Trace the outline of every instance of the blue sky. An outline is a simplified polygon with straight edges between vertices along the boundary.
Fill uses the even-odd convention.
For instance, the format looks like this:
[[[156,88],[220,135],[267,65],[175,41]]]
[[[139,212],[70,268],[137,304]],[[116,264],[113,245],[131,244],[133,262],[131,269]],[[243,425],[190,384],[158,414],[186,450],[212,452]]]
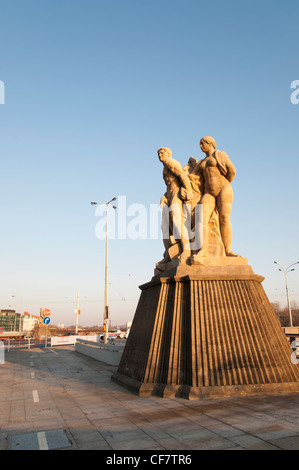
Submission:
[[[52,309],[51,323],[74,324],[77,290],[80,295],[81,325],[103,324],[105,242],[96,238],[95,229],[99,219],[90,201],[107,201],[113,197],[125,196],[127,205],[140,204],[147,208],[158,203],[164,191],[161,165],[155,153],[160,146],[172,148],[174,158],[185,164],[191,155],[202,158],[198,140],[205,135],[213,135],[220,149],[227,152],[237,169],[237,175],[232,185],[235,197],[232,211],[233,249],[247,258],[256,273],[265,276],[264,287],[271,301],[286,302],[283,276],[272,262],[276,260],[285,267],[299,260],[298,235],[299,106],[291,103],[291,82],[299,79],[298,60],[298,23],[299,5],[296,0],[252,2],[184,0],[1,0],[0,35],[1,42],[0,79],[5,85],[5,104],[0,105],[1,138],[0,143],[1,167],[0,205],[1,237],[1,281],[0,298],[1,308],[21,308],[38,315],[40,307]],[[162,240],[117,238],[109,241],[109,299],[112,324],[122,324],[133,318],[140,292],[138,287],[152,277],[155,264],[163,255]],[[288,276],[291,300],[299,303],[299,268]]]

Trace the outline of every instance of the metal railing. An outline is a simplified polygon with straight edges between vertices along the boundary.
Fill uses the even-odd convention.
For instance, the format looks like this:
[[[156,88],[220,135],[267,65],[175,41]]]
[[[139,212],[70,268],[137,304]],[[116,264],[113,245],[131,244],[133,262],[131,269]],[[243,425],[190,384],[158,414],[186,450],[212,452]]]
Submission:
[[[49,347],[51,344],[51,339],[50,337],[44,338],[31,338],[27,337],[29,338],[15,340],[17,339],[2,339],[2,341],[4,345],[4,349],[9,352],[10,349],[20,348],[25,349],[30,349],[36,347]]]

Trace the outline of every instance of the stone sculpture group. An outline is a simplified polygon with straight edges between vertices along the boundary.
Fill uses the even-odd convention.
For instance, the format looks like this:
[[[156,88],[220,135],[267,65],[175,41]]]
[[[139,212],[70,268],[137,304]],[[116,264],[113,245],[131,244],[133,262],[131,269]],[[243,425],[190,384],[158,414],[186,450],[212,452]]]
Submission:
[[[233,200],[233,191],[231,185],[236,173],[235,168],[228,155],[223,151],[216,150],[216,143],[213,137],[207,136],[200,139],[200,148],[205,154],[205,158],[198,161],[193,157],[189,158],[188,164],[182,167],[180,163],[172,157],[172,152],[169,148],[163,147],[158,150],[158,156],[163,165],[163,176],[166,186],[166,192],[162,197],[160,203],[163,209],[162,230],[165,249],[164,257],[156,266],[158,271],[164,271],[164,265],[174,259],[178,260],[179,264],[204,264],[211,256],[224,257],[238,257],[232,250],[232,231],[230,214]],[[196,214],[199,214],[200,220],[196,221]],[[197,238],[196,242],[194,245],[194,238]]]
[[[165,147],[158,149],[158,156],[163,165],[163,176],[167,190],[161,199],[162,211],[162,228],[165,250],[164,257],[156,266],[154,275],[150,281],[140,286],[141,294],[127,342],[117,371],[112,379],[144,396],[155,394],[165,397],[182,397],[190,399],[197,399],[262,394],[299,392],[299,368],[290,361],[292,352],[281,326],[262,286],[263,276],[257,275],[244,257],[235,254],[232,250],[232,232],[230,216],[233,199],[232,184],[236,171],[227,154],[217,150],[215,140],[211,137],[203,137],[199,144],[206,157],[198,162],[193,156],[184,167],[172,157],[172,151]],[[201,244],[195,243],[198,225],[202,228]],[[201,212],[200,224],[196,220],[197,212]]]

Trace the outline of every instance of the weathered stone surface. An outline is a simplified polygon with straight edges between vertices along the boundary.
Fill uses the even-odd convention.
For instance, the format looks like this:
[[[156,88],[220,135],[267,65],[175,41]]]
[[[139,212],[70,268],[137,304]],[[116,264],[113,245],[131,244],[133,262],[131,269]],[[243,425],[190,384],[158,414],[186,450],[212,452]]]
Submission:
[[[299,367],[291,363],[292,351],[261,284],[263,277],[255,275],[251,267],[247,265],[238,267],[230,266],[214,267],[179,267],[164,277],[154,276],[150,282],[140,286],[142,291],[130,333],[118,370],[112,378],[142,395],[157,394],[164,396],[181,396],[189,399],[238,395],[245,395],[299,391]]]
[[[169,228],[169,237],[163,236],[165,251],[163,259],[157,264],[152,280],[140,287],[142,291],[128,339],[117,371],[112,378],[142,395],[182,396],[190,399],[197,398],[289,392],[299,391],[299,368],[291,362],[292,351],[261,284],[264,278],[255,274],[246,259],[231,250],[232,234],[230,215],[233,198],[231,183],[235,177],[236,171],[227,154],[217,150],[215,140],[211,137],[203,137],[200,142],[200,146],[206,157],[199,162],[192,156],[185,167],[172,158],[172,151],[167,148],[159,149],[158,154],[163,166],[163,175],[167,190],[161,200],[161,205],[169,209],[162,218],[162,229]],[[195,211],[199,208],[201,213],[200,223],[196,223]],[[194,249],[193,239],[202,238],[200,246]],[[181,229],[182,238],[177,236]]]
[[[216,150],[216,141],[211,137],[207,136],[202,138],[200,142],[200,148],[206,155],[204,159],[198,161],[193,157],[189,157],[188,164],[183,167],[179,162],[172,157],[172,152],[168,147],[163,147],[158,150],[158,156],[163,166],[163,178],[166,185],[166,191],[161,199],[160,204],[163,209],[162,220],[162,231],[165,250],[162,260],[156,264],[156,270],[165,272],[165,263],[175,261],[181,264],[193,264],[208,265],[211,258],[216,258],[213,263],[218,263],[217,259],[229,257],[240,257],[232,249],[232,230],[230,217],[233,199],[233,191],[230,183],[234,180],[236,172],[235,167],[226,153],[222,151]]]

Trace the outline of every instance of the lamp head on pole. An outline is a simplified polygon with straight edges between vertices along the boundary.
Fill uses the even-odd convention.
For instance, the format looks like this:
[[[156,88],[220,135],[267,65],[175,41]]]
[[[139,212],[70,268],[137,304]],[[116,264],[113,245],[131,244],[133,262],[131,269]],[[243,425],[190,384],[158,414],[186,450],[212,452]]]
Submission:
[[[115,197],[111,199],[107,204],[109,204],[113,201],[117,200],[117,198]]]

